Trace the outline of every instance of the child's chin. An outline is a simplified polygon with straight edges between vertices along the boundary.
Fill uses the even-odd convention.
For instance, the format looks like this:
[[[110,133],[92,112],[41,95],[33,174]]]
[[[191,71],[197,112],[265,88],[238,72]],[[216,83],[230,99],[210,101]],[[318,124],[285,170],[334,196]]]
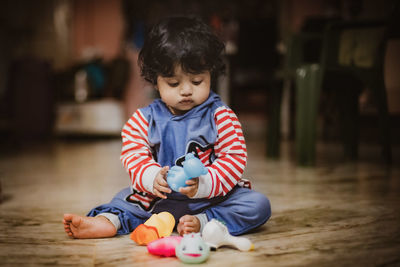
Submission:
[[[177,115],[182,115],[184,114],[193,108],[195,106],[185,106],[183,107],[179,107],[179,109],[177,108],[174,109],[174,114]]]

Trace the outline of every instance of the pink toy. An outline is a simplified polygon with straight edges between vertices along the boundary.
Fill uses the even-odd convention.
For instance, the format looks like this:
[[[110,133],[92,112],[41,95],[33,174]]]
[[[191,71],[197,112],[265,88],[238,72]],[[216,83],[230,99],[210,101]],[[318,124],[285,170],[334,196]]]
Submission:
[[[158,239],[149,243],[147,246],[148,252],[154,255],[168,257],[172,257],[176,255],[175,253],[175,249],[177,245],[181,242],[182,237],[180,236],[170,236],[164,238]]]

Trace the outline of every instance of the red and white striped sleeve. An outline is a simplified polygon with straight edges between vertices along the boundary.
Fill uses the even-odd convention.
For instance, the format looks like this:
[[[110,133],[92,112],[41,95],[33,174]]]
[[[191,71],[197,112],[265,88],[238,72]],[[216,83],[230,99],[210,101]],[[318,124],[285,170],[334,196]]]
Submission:
[[[149,123],[140,111],[138,109],[127,122],[122,129],[122,149],[120,158],[124,167],[130,175],[132,187],[137,191],[149,193],[153,194],[153,185],[156,174],[160,171],[161,167],[153,158],[148,140],[148,129]]]
[[[203,197],[210,198],[218,196],[223,196],[233,189],[241,178],[245,168],[247,159],[247,153],[245,141],[243,134],[241,125],[235,113],[230,109],[226,107],[220,107],[215,111],[214,118],[218,133],[217,140],[214,149],[215,149],[216,159],[208,168],[208,174],[200,177],[198,191],[195,198],[201,198]]]

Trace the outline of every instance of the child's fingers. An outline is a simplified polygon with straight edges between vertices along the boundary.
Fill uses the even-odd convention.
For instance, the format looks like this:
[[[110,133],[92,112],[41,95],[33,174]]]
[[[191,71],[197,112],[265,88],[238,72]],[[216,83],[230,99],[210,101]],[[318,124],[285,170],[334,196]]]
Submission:
[[[191,228],[185,227],[183,229],[183,233],[185,234],[189,234],[195,232],[195,228]]]
[[[194,228],[195,226],[194,222],[192,221],[188,221],[184,223],[184,227],[188,229],[190,228]]]
[[[172,192],[170,188],[169,189],[168,185],[164,186],[159,186],[159,189],[158,190],[165,193],[171,193]]]
[[[192,221],[187,221],[183,223],[183,229],[184,233],[191,233],[196,231],[196,226],[194,222]]]
[[[192,186],[188,186],[184,187],[180,187],[179,190],[180,193],[188,196],[192,194],[190,193],[193,193],[194,187]]]
[[[164,166],[160,172],[160,175],[161,173],[163,179],[161,179],[158,181],[160,185],[165,186],[163,187],[169,188],[168,184],[166,180],[167,175],[169,168],[170,167],[166,166],[165,167]]]
[[[186,181],[186,187],[181,187],[179,190],[179,192],[189,197],[194,197],[192,196],[196,195],[198,188],[198,178],[194,178]]]
[[[168,189],[168,184],[166,180],[162,178],[158,179],[157,181],[160,186],[167,187]]]
[[[188,185],[189,186],[198,184],[198,178],[191,178],[193,179],[189,179],[185,182],[187,186]]]
[[[169,188],[167,183],[164,184],[163,182],[161,185],[160,181],[157,181],[159,182],[154,185],[154,189],[155,189],[162,193],[170,193],[172,192],[170,188]]]
[[[194,223],[191,217],[187,215],[184,215],[186,216],[182,216],[179,220],[179,223],[182,224],[182,228],[183,234],[185,234],[193,231],[194,227]]]
[[[184,219],[188,216],[186,215],[183,216],[179,218],[179,223],[185,223],[183,222],[187,219]]]
[[[196,195],[197,191],[197,186],[193,185],[191,186],[181,187],[179,190],[179,192],[191,198],[192,197]]]
[[[155,189],[158,190],[162,195],[163,191],[165,193],[170,193],[172,192],[167,183],[166,178],[165,178],[169,168],[170,167],[166,166],[162,168],[159,173],[156,177],[154,183],[154,191]]]
[[[165,166],[160,170],[160,174],[163,176],[166,176],[168,172],[169,168],[169,166]]]
[[[157,189],[155,189],[153,190],[155,195],[163,199],[166,199],[167,197],[167,196]]]

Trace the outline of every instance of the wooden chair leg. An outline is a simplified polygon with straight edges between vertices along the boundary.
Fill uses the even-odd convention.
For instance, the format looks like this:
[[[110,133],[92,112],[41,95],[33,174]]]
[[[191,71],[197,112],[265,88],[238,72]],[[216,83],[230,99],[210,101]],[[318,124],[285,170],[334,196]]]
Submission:
[[[308,166],[315,164],[316,148],[316,137],[317,117],[322,74],[319,65],[315,64],[305,65],[299,68],[296,73],[296,136],[295,140],[296,144],[296,151],[297,161],[299,165]]]
[[[281,110],[282,92],[282,88],[278,88],[277,86],[273,86],[270,91],[268,96],[269,102],[268,100],[269,105],[268,106],[269,116],[267,134],[267,157],[274,158],[278,158],[280,153],[280,126]]]
[[[342,77],[344,78],[340,79],[342,86],[337,89],[336,99],[337,104],[339,108],[340,120],[340,125],[341,137],[343,146],[344,158],[350,160],[358,160],[359,130],[359,95],[363,85],[358,82],[354,81],[350,78]]]
[[[381,78],[374,80],[372,84],[371,83],[371,88],[374,93],[377,100],[378,110],[379,127],[380,135],[380,140],[382,147],[382,155],[384,159],[387,164],[391,164],[392,162],[391,140],[390,127],[390,120],[388,108],[387,95],[385,88],[383,77],[379,77]]]

